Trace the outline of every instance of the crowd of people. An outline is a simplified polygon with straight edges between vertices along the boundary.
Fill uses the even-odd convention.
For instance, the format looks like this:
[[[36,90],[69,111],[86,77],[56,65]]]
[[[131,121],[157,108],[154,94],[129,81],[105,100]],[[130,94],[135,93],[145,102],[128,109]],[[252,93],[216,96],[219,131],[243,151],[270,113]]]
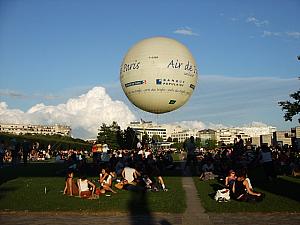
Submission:
[[[144,192],[149,191],[168,191],[162,175],[164,170],[173,169],[173,159],[170,152],[160,151],[154,152],[150,149],[141,149],[129,151],[127,150],[116,150],[111,152],[109,151],[101,154],[105,160],[98,164],[93,165],[98,168],[98,180],[91,180],[87,179],[84,169],[76,167],[68,169],[66,179],[64,193],[65,195],[78,196],[82,198],[94,199],[99,198],[102,194],[109,193],[108,195],[117,193],[118,188],[130,191]],[[74,173],[78,173],[79,178],[75,181],[73,181]]]
[[[17,140],[13,138],[6,142],[3,140],[0,141],[0,168],[4,166],[4,164],[9,165],[16,165],[22,162],[25,164],[30,161],[46,161],[54,158],[56,162],[67,162],[74,161],[74,156],[78,161],[84,160],[92,155],[86,150],[76,150],[70,149],[66,150],[60,149],[62,150],[56,149],[54,150],[50,144],[46,146],[40,146],[39,142],[31,142],[25,139],[23,140]]]
[[[0,141],[0,168],[5,163],[9,163],[14,166],[22,161],[25,165],[28,160],[32,161],[47,160],[51,158],[57,163],[66,163],[67,167],[67,173],[64,194],[69,195],[75,195],[89,198],[93,198],[107,192],[116,193],[118,189],[122,189],[136,191],[168,191],[162,175],[164,171],[175,167],[173,161],[172,152],[168,150],[158,149],[144,148],[140,145],[134,150],[109,150],[101,153],[82,150],[53,150],[49,144],[46,148],[41,148],[37,142],[31,143],[26,140],[21,141],[17,141],[13,138],[8,142]],[[248,176],[248,171],[260,165],[264,170],[266,179],[271,182],[276,180],[277,175],[299,175],[300,156],[298,152],[288,147],[283,148],[277,147],[270,147],[264,144],[260,147],[256,148],[250,145],[245,144],[242,139],[237,139],[234,145],[230,147],[224,146],[210,150],[197,148],[193,136],[186,143],[182,152],[186,152],[186,163],[183,170],[192,165],[199,175],[200,180],[204,181],[217,178],[224,181],[224,185],[230,190],[231,197],[240,201],[257,200],[261,200],[263,195],[254,191],[250,179],[253,179]],[[99,176],[97,180],[88,180],[83,172],[89,158],[93,158],[93,163],[97,168]],[[80,177],[77,181],[73,181],[74,173]]]
[[[278,175],[299,175],[300,156],[298,152],[289,147],[270,147],[263,143],[261,147],[256,148],[250,145],[244,144],[243,139],[237,139],[235,143],[232,147],[227,147],[225,146],[211,150],[206,150],[202,149],[197,152],[193,137],[191,138],[186,146],[187,150],[187,159],[185,168],[189,165],[193,165],[199,174],[200,180],[204,181],[218,178],[229,189],[231,198],[241,201],[261,201],[264,195],[261,193],[255,192],[251,184],[250,177],[248,177],[248,171],[261,166],[264,172],[265,182],[275,182]],[[260,174],[251,174],[256,178],[255,176],[263,176]]]

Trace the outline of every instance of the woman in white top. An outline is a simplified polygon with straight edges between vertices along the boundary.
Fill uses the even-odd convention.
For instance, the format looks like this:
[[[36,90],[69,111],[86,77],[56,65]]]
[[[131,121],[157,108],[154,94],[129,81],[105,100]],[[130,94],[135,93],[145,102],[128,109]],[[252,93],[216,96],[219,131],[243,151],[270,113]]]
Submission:
[[[79,190],[79,196],[82,198],[88,198],[93,197],[93,196],[95,192],[95,188],[96,188],[95,184],[94,184],[85,177],[81,177],[77,182]],[[91,190],[90,191],[90,186],[93,189]]]
[[[100,174],[99,177],[99,182],[101,186],[102,190],[114,192],[112,193],[118,193],[116,192],[111,188],[112,184],[112,175],[110,173],[109,169],[105,168],[107,169],[102,169]]]

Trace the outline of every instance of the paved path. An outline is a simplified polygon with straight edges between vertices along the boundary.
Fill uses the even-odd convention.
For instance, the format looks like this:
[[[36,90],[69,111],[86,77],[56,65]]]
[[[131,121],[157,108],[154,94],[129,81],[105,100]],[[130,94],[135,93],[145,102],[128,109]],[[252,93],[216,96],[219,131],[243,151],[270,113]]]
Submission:
[[[198,197],[197,191],[193,181],[193,178],[189,176],[181,178],[183,179],[183,186],[186,192],[187,204],[187,208],[184,214],[183,215],[183,224],[186,225],[210,225],[214,224],[210,221],[208,214],[206,214],[204,209],[202,206]]]
[[[140,215],[118,214],[100,214],[102,213],[94,214],[66,213],[41,213],[11,212],[9,213],[0,213],[0,225],[25,225],[23,224],[37,225],[87,225],[85,224],[92,225],[179,225],[183,224],[182,221],[182,214],[163,214],[157,213],[149,215]]]
[[[299,225],[300,223],[300,213],[233,213],[218,213],[220,214],[214,213],[209,213],[209,216],[214,225],[220,225]]]

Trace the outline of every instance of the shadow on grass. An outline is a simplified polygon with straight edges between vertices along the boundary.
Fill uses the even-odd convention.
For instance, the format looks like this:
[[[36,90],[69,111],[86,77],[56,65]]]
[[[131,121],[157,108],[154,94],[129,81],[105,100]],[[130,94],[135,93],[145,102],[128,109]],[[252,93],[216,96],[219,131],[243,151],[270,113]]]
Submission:
[[[300,197],[299,193],[300,187],[300,182],[297,182],[297,179],[290,177],[279,177],[273,181],[268,180],[262,167],[258,166],[259,167],[253,168],[250,172],[249,170],[249,175],[254,185],[254,189],[257,188],[261,189],[262,191],[266,191],[274,194],[289,198],[293,200],[300,201]]]
[[[10,188],[0,187],[0,200],[5,196],[7,192],[14,192],[18,190],[18,188]]]
[[[128,202],[128,207],[130,214],[131,225],[140,225],[142,224],[145,225],[152,225],[156,224],[152,213],[149,207],[148,201],[147,192],[140,190],[136,190],[138,191],[130,191],[130,198]],[[172,225],[170,222],[165,219],[162,219],[159,223],[159,224],[164,225]]]
[[[138,225],[142,224],[147,225],[154,225],[155,223],[153,219],[153,217],[148,205],[147,194],[146,192],[142,191],[130,191],[130,199],[128,203],[128,207],[130,214],[131,224],[134,225]]]
[[[260,189],[271,193],[289,198],[296,201],[300,202],[300,197],[299,193],[300,187],[300,183],[290,181],[285,178],[278,177],[275,181],[272,182],[270,181],[262,183],[258,183],[257,182],[256,187]]]
[[[0,185],[10,180],[15,179],[19,177],[65,177],[69,165],[66,163],[58,163],[36,162],[31,162],[26,165],[21,163],[13,167],[11,164],[6,164],[5,167],[0,169]],[[101,168],[101,165],[95,165],[91,163],[87,163],[85,166],[80,169],[80,173],[75,171],[75,176],[79,174],[83,174],[89,177],[99,177],[99,168]],[[180,163],[175,163],[174,169],[170,170],[164,170],[164,176],[181,176]]]
[[[15,178],[22,177],[65,177],[69,165],[66,163],[53,163],[34,162],[26,164],[26,165],[22,163],[15,166],[11,166],[10,164],[7,164],[6,167],[0,169],[0,185],[10,180],[17,179]],[[89,176],[98,176],[98,170],[95,169],[92,164],[87,164],[84,168],[83,166],[81,173],[83,173]],[[77,173],[75,170],[75,174]]]

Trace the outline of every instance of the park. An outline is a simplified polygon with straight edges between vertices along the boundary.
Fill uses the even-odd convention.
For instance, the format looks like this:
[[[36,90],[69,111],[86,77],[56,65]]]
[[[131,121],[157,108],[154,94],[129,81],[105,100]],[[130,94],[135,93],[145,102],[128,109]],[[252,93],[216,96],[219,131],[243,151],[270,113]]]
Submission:
[[[0,0],[0,216],[0,224],[5,225],[41,224],[48,225],[86,224],[125,225],[290,225],[300,224],[300,130],[299,49],[300,33],[298,19],[300,6],[298,1],[193,1],[120,1],[42,0],[18,1]]]

